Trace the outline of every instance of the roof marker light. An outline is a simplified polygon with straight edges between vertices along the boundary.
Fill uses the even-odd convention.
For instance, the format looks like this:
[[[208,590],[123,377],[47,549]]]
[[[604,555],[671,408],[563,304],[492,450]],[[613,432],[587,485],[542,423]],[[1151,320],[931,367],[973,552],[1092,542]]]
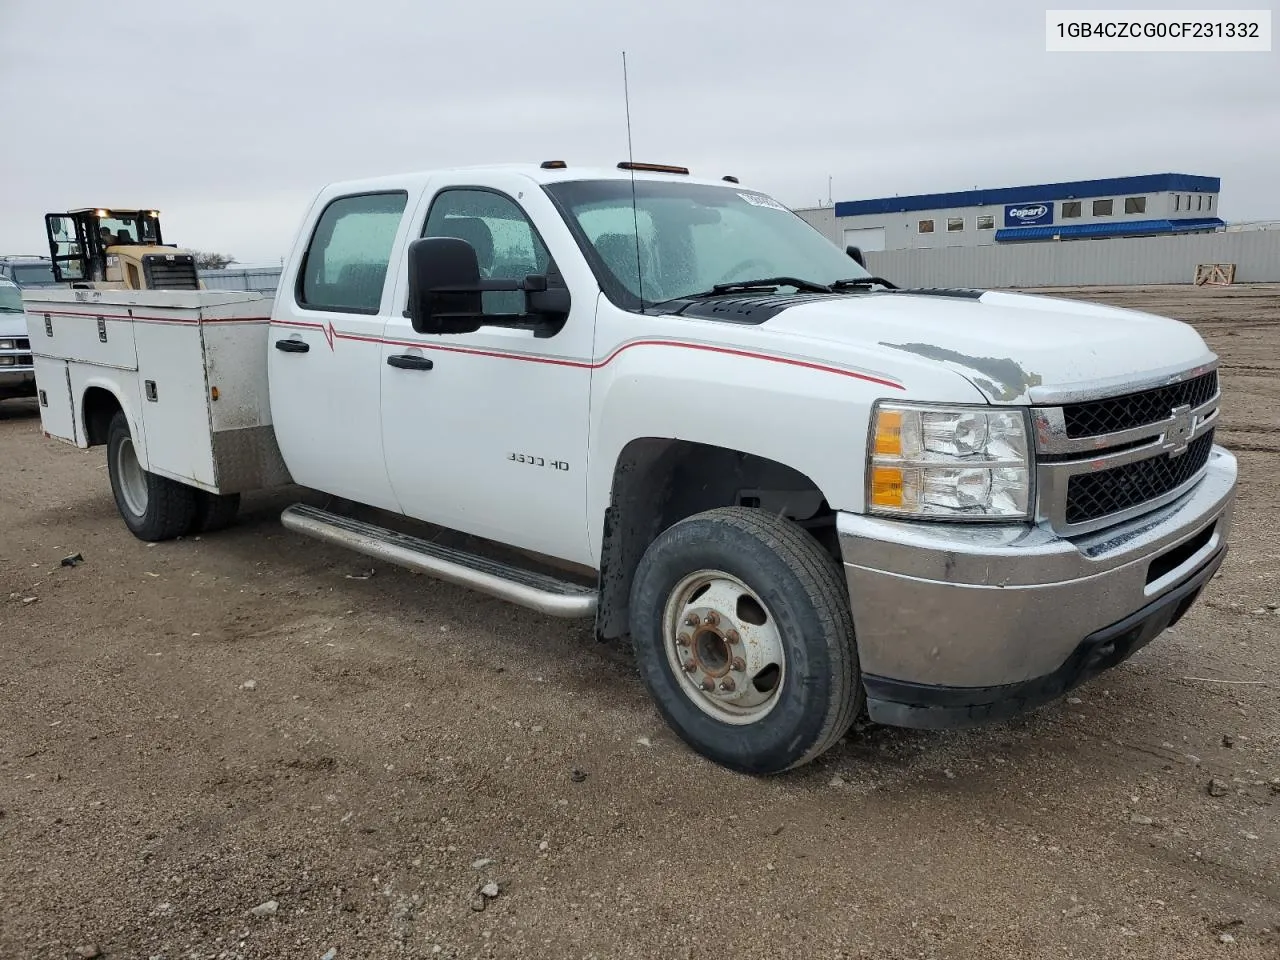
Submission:
[[[624,170],[670,173],[688,175],[690,172],[688,168],[672,165],[648,163],[624,161],[618,163],[617,168]]]
[[[546,160],[539,165],[543,169],[563,169],[567,168],[566,162],[562,160]]]

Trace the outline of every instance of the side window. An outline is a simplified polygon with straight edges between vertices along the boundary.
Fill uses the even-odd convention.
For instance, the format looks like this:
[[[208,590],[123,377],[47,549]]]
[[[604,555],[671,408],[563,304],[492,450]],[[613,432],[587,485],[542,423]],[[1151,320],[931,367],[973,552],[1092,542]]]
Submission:
[[[305,256],[297,290],[297,302],[309,309],[375,314],[379,309],[393,243],[407,200],[405,191],[342,197],[331,201],[320,216]]]
[[[475,249],[481,277],[491,279],[522,279],[531,274],[546,275],[551,264],[550,255],[521,207],[508,197],[488,190],[461,188],[444,189],[434,198],[423,230],[423,237],[452,237],[465,240]],[[523,316],[525,303],[523,292],[487,291],[482,294],[485,314]]]

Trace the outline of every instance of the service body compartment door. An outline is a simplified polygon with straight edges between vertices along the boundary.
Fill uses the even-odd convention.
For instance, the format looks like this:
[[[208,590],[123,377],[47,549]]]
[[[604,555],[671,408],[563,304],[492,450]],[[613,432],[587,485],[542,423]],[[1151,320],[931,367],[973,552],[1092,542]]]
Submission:
[[[212,451],[208,385],[206,381],[201,327],[194,317],[188,322],[139,320],[135,328],[140,393],[139,408],[146,439],[147,468],[154,473],[211,490],[217,490]]]
[[[77,444],[75,411],[73,406],[67,362],[63,360],[36,356],[34,360],[42,428],[47,436]]]
[[[137,370],[137,359],[134,343],[133,308],[117,304],[71,301],[69,302],[27,303],[28,330],[33,352],[39,355],[95,364],[125,370]],[[76,294],[98,293],[100,291],[75,291]]]

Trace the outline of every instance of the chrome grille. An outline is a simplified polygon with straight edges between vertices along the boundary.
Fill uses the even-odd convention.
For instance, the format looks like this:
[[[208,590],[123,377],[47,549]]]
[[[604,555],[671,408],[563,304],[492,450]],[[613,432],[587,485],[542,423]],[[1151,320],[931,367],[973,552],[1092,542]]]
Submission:
[[[1095,473],[1073,475],[1068,479],[1065,513],[1067,524],[1078,524],[1125,511],[1154,499],[1180,487],[1193,477],[1208,463],[1214,431],[1211,429],[1190,444],[1182,455],[1175,457],[1167,455],[1149,458]]]
[[[1193,379],[1123,396],[1063,406],[1063,414],[1067,437],[1080,438],[1122,431],[1161,421],[1169,416],[1170,411],[1180,406],[1198,407],[1213,399],[1218,394],[1218,376],[1216,370]]]
[[[1082,534],[1120,522],[1167,503],[1188,491],[1202,475],[1212,454],[1214,429],[1219,413],[1220,394],[1217,371],[1203,366],[1154,388],[1051,407],[1032,408],[1037,460],[1037,518],[1064,535]]]

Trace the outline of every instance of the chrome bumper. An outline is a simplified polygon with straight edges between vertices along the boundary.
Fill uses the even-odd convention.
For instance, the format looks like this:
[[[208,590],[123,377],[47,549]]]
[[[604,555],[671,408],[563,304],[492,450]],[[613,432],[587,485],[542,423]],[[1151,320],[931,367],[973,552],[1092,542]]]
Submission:
[[[1162,610],[1186,593],[1189,606],[1199,591],[1187,588],[1209,565],[1220,563],[1231,521],[1237,472],[1235,456],[1215,446],[1202,480],[1180,499],[1129,522],[1066,540],[1039,526],[998,527],[886,520],[840,513],[838,531],[851,600],[861,666],[876,720],[876,685],[886,690],[941,688],[941,701],[963,703],[954,687],[972,690],[971,703],[996,702],[1002,688],[1016,701],[1029,682],[1059,674],[1082,652],[1082,645],[1145,610]],[[913,721],[911,725],[950,725]]]
[[[36,396],[36,380],[33,366],[24,367],[0,367],[0,398]]]

